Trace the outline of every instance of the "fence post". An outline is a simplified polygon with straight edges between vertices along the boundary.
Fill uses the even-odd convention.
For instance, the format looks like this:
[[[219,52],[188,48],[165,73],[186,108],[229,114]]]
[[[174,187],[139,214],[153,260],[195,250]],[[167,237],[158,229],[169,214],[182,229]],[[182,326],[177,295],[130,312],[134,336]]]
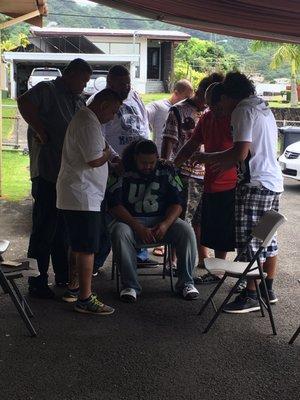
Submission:
[[[16,116],[16,143],[14,148],[17,149],[19,148],[19,118],[20,117]]]

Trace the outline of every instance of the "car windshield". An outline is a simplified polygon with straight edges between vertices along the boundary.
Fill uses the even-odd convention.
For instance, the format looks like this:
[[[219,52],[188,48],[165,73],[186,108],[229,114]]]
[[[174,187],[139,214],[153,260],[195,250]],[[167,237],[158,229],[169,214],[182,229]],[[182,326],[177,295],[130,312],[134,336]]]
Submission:
[[[102,71],[104,72],[93,72],[91,76],[91,79],[97,79],[99,77],[106,77],[107,73],[108,72]]]
[[[60,71],[56,70],[44,70],[40,69],[42,70],[34,70],[31,75],[34,76],[55,76],[57,77],[61,75]]]

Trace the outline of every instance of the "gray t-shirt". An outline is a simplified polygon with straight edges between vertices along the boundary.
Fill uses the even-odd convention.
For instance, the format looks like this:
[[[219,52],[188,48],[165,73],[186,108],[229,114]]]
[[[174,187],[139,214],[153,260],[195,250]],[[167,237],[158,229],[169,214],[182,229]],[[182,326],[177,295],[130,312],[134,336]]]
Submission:
[[[161,152],[162,138],[169,111],[173,104],[167,99],[163,99],[161,100],[155,101],[151,103],[146,105],[146,108],[150,127],[153,134],[153,140],[156,144],[158,149],[159,155]]]
[[[41,82],[28,91],[26,95],[31,103],[38,107],[39,111],[39,116],[43,124],[48,137],[48,142],[43,145],[39,144],[35,139],[36,133],[29,125],[28,130],[28,143],[30,158],[30,169],[31,179],[39,176],[48,181],[52,182],[56,182],[60,167],[61,161],[61,155],[64,139],[68,125],[76,111],[85,105],[83,98],[74,94],[66,87],[61,78],[58,78],[51,82]]]

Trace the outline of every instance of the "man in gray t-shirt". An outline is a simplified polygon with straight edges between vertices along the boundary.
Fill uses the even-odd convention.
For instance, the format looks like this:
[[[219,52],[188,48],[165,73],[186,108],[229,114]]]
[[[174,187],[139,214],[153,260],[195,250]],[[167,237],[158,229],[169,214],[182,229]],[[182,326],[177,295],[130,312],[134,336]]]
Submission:
[[[192,97],[193,93],[193,88],[190,82],[186,79],[182,79],[175,83],[172,93],[170,97],[171,98],[154,101],[146,105],[147,114],[150,127],[153,134],[153,140],[156,144],[158,149],[159,155],[161,154],[161,148],[164,130],[170,109],[173,105],[185,99]]]
[[[33,223],[27,256],[37,260],[40,277],[29,277],[29,293],[39,298],[51,298],[55,296],[48,285],[48,270],[51,257],[56,282],[59,286],[68,282],[68,247],[63,219],[56,207],[56,182],[60,166],[62,148],[67,127],[74,114],[85,104],[80,95],[90,77],[92,70],[88,63],[81,59],[75,59],[68,64],[63,73],[62,77],[50,82],[41,82],[25,93],[18,100],[20,113],[28,124],[28,143],[30,158],[30,169],[32,184],[32,195],[34,199],[33,214]]]

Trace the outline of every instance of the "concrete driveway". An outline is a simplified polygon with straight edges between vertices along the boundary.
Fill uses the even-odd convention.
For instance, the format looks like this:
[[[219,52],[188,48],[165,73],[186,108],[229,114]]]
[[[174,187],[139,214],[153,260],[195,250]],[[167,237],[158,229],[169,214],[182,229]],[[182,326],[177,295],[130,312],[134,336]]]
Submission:
[[[137,304],[122,304],[116,296],[114,283],[110,281],[110,265],[94,280],[95,289],[107,303],[116,307],[115,315],[108,317],[99,317],[79,315],[72,311],[73,307],[60,301],[61,290],[56,289],[58,297],[54,301],[30,299],[35,315],[34,323],[39,333],[37,338],[30,338],[7,295],[0,295],[0,400],[165,400],[244,399],[299,400],[299,360],[300,336],[293,346],[286,344],[300,322],[299,302],[300,296],[300,286],[297,281],[300,277],[300,183],[286,179],[281,210],[289,219],[279,232],[280,250],[278,279],[275,286],[280,301],[273,308],[278,331],[278,335],[274,337],[267,317],[263,319],[259,313],[238,316],[222,315],[209,333],[204,336],[201,332],[212,313],[210,307],[201,319],[195,315],[213,287],[200,287],[201,299],[192,303],[170,295],[169,282],[156,277],[141,279],[143,294]],[[16,204],[2,202],[0,206],[1,218],[0,237],[9,239],[12,243],[7,258],[25,256],[30,226],[31,200]],[[26,292],[26,280],[19,283]],[[219,294],[225,295],[230,283]]]

